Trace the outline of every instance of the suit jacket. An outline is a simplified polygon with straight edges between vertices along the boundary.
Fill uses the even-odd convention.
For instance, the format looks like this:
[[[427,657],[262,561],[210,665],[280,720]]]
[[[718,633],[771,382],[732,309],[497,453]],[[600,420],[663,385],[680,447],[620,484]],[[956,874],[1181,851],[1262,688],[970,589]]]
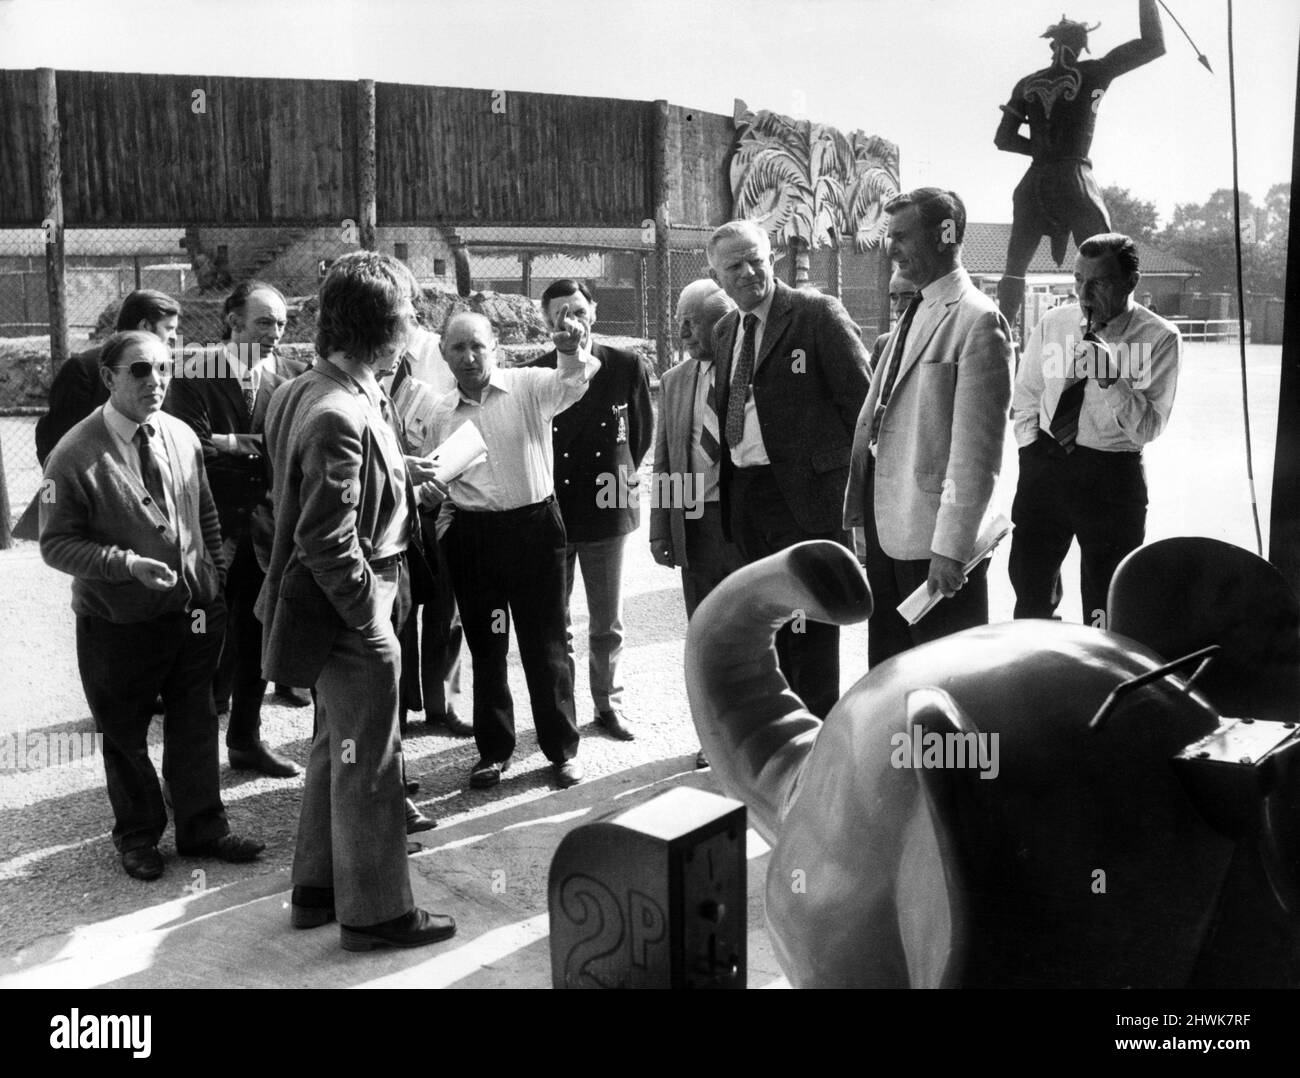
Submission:
[[[873,376],[878,366],[886,344],[891,336],[891,332],[887,331],[878,335],[872,347],[869,362],[869,368],[868,372],[869,376]]]
[[[371,424],[382,423],[351,378],[326,361],[318,359],[310,370],[281,386],[272,398],[266,417],[266,438],[271,468],[275,531],[271,557],[255,610],[263,625],[263,671],[268,680],[307,686],[314,685],[339,632],[345,628],[362,629],[379,616],[375,576],[367,561],[399,498],[414,502],[403,458],[389,454]],[[411,515],[412,540],[419,534],[418,517]]]
[[[1001,463],[1011,389],[1010,329],[994,301],[975,288],[964,268],[924,287],[924,298],[909,330],[898,375],[879,430],[875,471],[874,506],[864,506],[871,426],[896,328],[861,411],[853,446],[852,464],[844,504],[844,526],[862,527],[867,510],[873,511],[883,553],[897,560],[930,559],[932,552],[962,561],[968,560],[992,494]]]
[[[47,461],[43,486],[51,495],[41,500],[40,549],[46,564],[73,576],[72,605],[76,614],[96,616],[117,623],[137,623],[170,613],[204,607],[219,596],[224,568],[219,527],[197,440],[187,426],[162,412],[150,419],[166,448],[176,520],[154,502],[140,477],[128,467],[100,408],[77,424],[59,442]],[[166,563],[180,578],[176,587],[166,591],[153,590],[135,580],[126,569],[128,551]]]
[[[637,356],[631,352],[595,343],[591,352],[602,364],[581,399],[555,416],[552,422],[555,490],[569,543],[607,539],[635,531],[639,525],[639,502],[629,497],[614,497],[637,485],[637,471],[651,445],[653,417],[647,373]],[[528,365],[536,367],[556,368],[557,354],[554,349]],[[609,492],[609,497],[597,497],[603,489]]]
[[[797,524],[810,536],[838,532],[855,424],[868,388],[867,355],[857,328],[838,299],[818,293],[794,289],[777,280],[752,382],[761,433],[777,484]],[[722,519],[726,528],[729,519],[730,479],[733,470],[725,432],[733,351],[743,312],[732,311],[719,320],[714,329],[716,390],[723,446],[721,477]]]
[[[263,368],[251,418],[247,410],[239,378],[228,367],[221,349],[211,349],[185,362],[185,368],[172,380],[163,409],[188,424],[199,439],[225,540],[237,542],[249,534],[255,508],[268,502],[270,482],[265,451],[254,458],[217,451],[212,435],[262,434],[271,396],[287,378],[273,370]]]
[[[49,411],[37,421],[35,432],[36,449],[39,462],[43,466],[56,444],[74,426],[109,399],[109,392],[99,373],[99,357],[101,349],[97,346],[85,352],[70,357],[62,363],[51,385],[49,397]]]
[[[700,365],[695,359],[688,359],[665,372],[660,382],[659,419],[656,429],[651,488],[661,493],[651,504],[649,537],[651,542],[666,540],[670,543],[673,565],[688,567],[684,505],[680,499],[662,497],[663,490],[687,492],[687,477],[693,474],[692,439]],[[703,497],[703,492],[692,489],[688,490],[692,498]],[[664,475],[677,478],[665,480]]]

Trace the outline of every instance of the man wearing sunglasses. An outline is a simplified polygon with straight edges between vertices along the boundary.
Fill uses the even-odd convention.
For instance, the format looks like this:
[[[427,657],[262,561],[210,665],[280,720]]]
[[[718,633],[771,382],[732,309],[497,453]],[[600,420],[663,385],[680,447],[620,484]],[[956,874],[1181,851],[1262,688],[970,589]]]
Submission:
[[[108,792],[116,820],[112,835],[127,874],[147,881],[161,877],[164,863],[157,847],[169,819],[147,743],[153,701],[161,694],[165,707],[163,771],[170,788],[178,854],[239,862],[256,859],[264,844],[231,834],[219,790],[216,717],[210,688],[227,616],[220,590],[225,570],[218,522],[197,439],[185,424],[159,411],[173,371],[166,345],[150,333],[130,330],[112,335],[100,352],[100,372],[110,399],[70,430],[53,450],[46,464],[41,510],[40,550],[47,564],[74,577],[72,592],[79,669],[88,704],[102,740]]]

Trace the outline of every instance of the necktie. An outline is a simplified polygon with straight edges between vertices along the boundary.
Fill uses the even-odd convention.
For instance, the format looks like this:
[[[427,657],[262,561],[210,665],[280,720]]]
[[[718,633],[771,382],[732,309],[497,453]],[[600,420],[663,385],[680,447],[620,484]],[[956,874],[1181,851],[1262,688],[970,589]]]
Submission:
[[[707,379],[707,387],[705,397],[705,405],[702,415],[701,448],[710,467],[716,466],[720,458],[719,422],[713,364],[700,364],[698,377]]]
[[[256,399],[256,391],[253,372],[250,367],[241,381],[241,388],[246,411],[251,421],[253,415]]]
[[[1079,421],[1087,384],[1087,376],[1079,377],[1076,369],[1072,369],[1070,378],[1066,381],[1050,423],[1050,433],[1053,438],[1068,454],[1075,450]],[[1097,339],[1090,333],[1084,336],[1084,342]],[[1077,351],[1075,361],[1079,358]]]
[[[894,347],[887,358],[882,387],[873,416],[870,444],[876,445],[885,410],[892,395],[892,391],[902,364],[907,337],[916,312],[922,300],[922,295],[918,291],[904,313]]]
[[[726,423],[726,437],[729,446],[734,447],[739,445],[743,437],[745,418],[745,408],[749,387],[752,379],[755,356],[755,338],[758,319],[752,314],[745,314],[743,322],[743,342],[729,396]]]
[[[142,477],[145,485],[152,499],[164,517],[168,516],[162,473],[151,446],[150,439],[153,434],[153,427],[147,423],[141,425],[137,430],[134,440],[137,446]]]

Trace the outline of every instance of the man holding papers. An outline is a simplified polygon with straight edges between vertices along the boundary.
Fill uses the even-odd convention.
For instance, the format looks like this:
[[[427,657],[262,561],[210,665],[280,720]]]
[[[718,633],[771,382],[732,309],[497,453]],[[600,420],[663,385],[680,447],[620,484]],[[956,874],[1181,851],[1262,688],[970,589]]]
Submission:
[[[910,647],[988,621],[987,560],[967,574],[1000,467],[1011,389],[1010,329],[992,301],[973,286],[960,258],[966,210],[955,192],[923,187],[888,202],[890,253],[902,275],[919,289],[892,333],[876,368],[856,429],[845,502],[844,526],[853,530],[855,546],[866,570],[875,602],[867,640],[871,667]],[[920,585],[945,598],[912,627],[897,611],[898,604]]]
[[[497,367],[496,335],[485,316],[464,312],[453,315],[443,331],[443,355],[457,379],[458,389],[440,400],[431,414],[435,468],[450,451],[445,444],[466,425],[477,427],[487,455],[447,481],[425,485],[451,501],[454,516],[443,540],[474,668],[473,726],[480,757],[470,773],[470,786],[481,789],[496,785],[510,765],[516,742],[513,703],[507,681],[510,618],[514,620],[540,748],[552,765],[557,785],[564,789],[582,780],[572,678],[566,654],[566,534],[553,491],[552,417],[582,397],[601,363],[582,349],[583,327],[561,313],[553,337],[559,354],[556,369]]]

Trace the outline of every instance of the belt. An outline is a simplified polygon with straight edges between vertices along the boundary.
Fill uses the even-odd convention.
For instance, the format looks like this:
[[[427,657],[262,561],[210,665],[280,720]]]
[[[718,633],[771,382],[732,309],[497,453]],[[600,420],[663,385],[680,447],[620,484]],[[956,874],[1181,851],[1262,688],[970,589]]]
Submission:
[[[555,497],[552,493],[539,502],[504,510],[475,510],[456,508],[455,513],[456,517],[474,517],[501,520],[524,515],[534,512],[551,504],[555,501]]]
[[[380,570],[397,564],[406,558],[406,551],[404,550],[391,555],[369,561],[369,565],[372,570]]]

